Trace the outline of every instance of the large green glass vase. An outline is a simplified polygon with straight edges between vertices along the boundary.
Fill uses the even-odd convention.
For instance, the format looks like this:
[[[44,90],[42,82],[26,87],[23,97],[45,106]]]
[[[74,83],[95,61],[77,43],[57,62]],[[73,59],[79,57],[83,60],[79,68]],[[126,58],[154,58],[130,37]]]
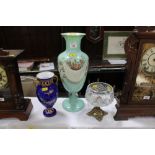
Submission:
[[[63,102],[63,108],[68,111],[73,112],[80,111],[84,106],[84,101],[79,98],[78,97],[78,93],[82,88],[84,84],[86,77],[88,69],[89,59],[87,55],[83,52],[80,49],[81,44],[81,40],[85,34],[86,33],[62,33],[61,35],[63,36],[66,42],[66,50],[59,55],[58,58],[58,68],[61,80],[64,87],[68,92],[69,94],[69,98],[65,99]]]

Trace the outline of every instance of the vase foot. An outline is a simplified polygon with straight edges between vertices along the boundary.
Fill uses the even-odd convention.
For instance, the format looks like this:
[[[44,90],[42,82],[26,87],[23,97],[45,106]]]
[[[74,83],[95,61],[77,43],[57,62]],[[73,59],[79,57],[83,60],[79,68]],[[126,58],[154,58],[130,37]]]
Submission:
[[[69,99],[65,99],[62,104],[64,109],[67,111],[72,112],[77,112],[83,109],[84,108],[84,104],[83,100],[82,100],[78,98],[79,99],[75,100],[77,101],[71,104],[69,101],[71,101]]]
[[[56,115],[56,109],[54,108],[47,108],[49,109],[45,109],[43,112],[44,116],[47,117],[51,117]]]

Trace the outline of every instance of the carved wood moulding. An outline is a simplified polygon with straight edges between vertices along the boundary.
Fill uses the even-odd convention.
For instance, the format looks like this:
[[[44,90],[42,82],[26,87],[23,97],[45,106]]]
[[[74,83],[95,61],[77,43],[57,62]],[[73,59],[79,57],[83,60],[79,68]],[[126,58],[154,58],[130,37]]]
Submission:
[[[89,41],[93,43],[96,43],[102,40],[103,40],[104,35],[104,31],[102,26],[89,26],[88,28],[87,26],[86,32],[86,36]]]
[[[153,32],[154,31],[155,33],[155,26],[135,26],[135,27],[134,31],[137,32]]]

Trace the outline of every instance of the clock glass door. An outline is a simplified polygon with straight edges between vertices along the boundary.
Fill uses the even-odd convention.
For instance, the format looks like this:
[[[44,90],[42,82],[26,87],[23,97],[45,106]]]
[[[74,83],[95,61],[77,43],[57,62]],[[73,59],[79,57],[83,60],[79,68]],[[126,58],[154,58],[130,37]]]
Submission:
[[[136,81],[133,93],[132,100],[133,101],[137,102],[137,103],[141,103],[146,102],[149,100],[150,101],[154,99],[155,99],[155,43],[144,43],[142,47],[142,52],[139,65],[138,72],[136,79]],[[140,101],[142,101],[143,102],[138,102]]]

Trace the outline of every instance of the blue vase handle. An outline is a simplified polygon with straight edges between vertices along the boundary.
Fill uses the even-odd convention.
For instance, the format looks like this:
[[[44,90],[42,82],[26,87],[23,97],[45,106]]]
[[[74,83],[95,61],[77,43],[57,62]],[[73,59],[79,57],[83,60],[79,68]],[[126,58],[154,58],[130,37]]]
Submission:
[[[55,74],[52,78],[53,84],[54,82],[57,86],[58,80],[58,76],[56,75]]]

